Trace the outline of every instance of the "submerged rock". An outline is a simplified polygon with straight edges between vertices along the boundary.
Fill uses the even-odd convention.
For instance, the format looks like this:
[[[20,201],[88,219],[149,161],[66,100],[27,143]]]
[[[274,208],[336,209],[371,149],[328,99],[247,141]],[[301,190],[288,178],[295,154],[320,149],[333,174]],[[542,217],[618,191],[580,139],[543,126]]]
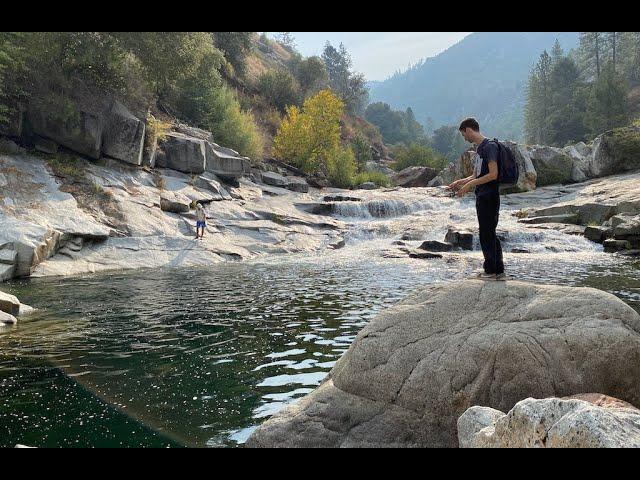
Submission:
[[[506,414],[494,409],[483,407],[473,407],[466,411],[458,420],[459,447],[494,448],[640,448],[640,411],[631,404],[603,395],[589,394],[566,398],[525,399],[519,402]]]
[[[315,391],[286,408],[256,429],[246,443],[247,447],[454,447],[458,445],[457,420],[470,406],[481,405],[507,412],[520,400],[531,397],[542,398],[598,391],[640,405],[640,315],[615,296],[596,289],[531,284],[520,282],[486,282],[478,279],[462,282],[427,286],[380,314],[359,333],[354,342]]]

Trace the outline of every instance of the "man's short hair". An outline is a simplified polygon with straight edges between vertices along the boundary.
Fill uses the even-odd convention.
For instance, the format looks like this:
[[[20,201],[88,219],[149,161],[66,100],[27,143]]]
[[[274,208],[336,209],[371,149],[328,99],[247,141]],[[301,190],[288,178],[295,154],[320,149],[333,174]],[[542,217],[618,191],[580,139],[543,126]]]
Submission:
[[[475,118],[470,117],[465,119],[460,123],[459,130],[462,131],[466,129],[467,128],[471,128],[474,132],[479,132],[480,129],[479,124]]]

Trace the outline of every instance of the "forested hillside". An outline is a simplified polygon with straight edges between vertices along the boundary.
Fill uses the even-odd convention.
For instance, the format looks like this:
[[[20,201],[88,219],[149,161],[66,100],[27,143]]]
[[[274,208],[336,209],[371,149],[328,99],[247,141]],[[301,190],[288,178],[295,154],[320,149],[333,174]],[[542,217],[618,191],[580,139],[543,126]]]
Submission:
[[[416,118],[426,129],[429,134],[435,129],[443,125],[454,125],[467,115],[477,117],[484,131],[492,135],[515,140],[523,139],[524,118],[523,114],[528,74],[543,49],[551,49],[556,38],[566,51],[578,45],[578,32],[475,32],[437,56],[427,59],[404,72],[399,72],[384,82],[371,82],[370,87],[371,102],[387,102],[392,108],[403,110],[411,106]]]

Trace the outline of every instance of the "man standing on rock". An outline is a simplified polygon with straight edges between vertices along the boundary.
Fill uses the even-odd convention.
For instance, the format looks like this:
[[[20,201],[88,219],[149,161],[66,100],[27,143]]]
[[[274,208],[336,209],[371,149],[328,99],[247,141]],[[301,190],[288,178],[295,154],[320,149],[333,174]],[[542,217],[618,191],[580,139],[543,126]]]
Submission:
[[[196,203],[196,221],[197,219],[196,228],[196,239],[200,238],[202,240],[204,232],[206,225],[206,214],[203,207],[201,203]],[[200,228],[203,229],[200,234]]]
[[[473,118],[467,118],[459,125],[459,131],[466,141],[477,145],[476,154],[474,158],[474,172],[471,176],[455,181],[446,187],[456,193],[458,197],[462,197],[475,186],[477,216],[479,224],[479,236],[484,258],[483,272],[477,274],[479,278],[494,280],[505,280],[501,243],[496,234],[496,230],[499,218],[500,200],[498,177],[499,146],[481,134],[478,122]]]

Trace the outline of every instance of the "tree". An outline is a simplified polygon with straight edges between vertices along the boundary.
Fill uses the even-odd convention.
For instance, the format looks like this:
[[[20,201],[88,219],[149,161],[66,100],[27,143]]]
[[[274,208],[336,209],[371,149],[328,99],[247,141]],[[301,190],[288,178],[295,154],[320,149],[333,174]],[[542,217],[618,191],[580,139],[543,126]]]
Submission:
[[[623,78],[614,71],[612,65],[608,65],[602,72],[601,76],[596,81],[591,90],[587,107],[587,124],[594,135],[610,129],[626,124],[629,120],[627,100],[627,87]]]
[[[358,132],[353,139],[351,143],[351,147],[353,151],[358,168],[360,172],[364,171],[367,163],[373,160],[373,156],[370,144],[368,140],[362,133]]]
[[[551,55],[553,65],[554,64],[564,57],[564,53],[562,48],[558,39],[556,37],[556,39],[552,48]]]
[[[236,73],[242,76],[245,72],[245,60],[247,56],[251,51],[253,47],[252,36],[254,32],[211,32],[214,40],[214,45],[223,53],[225,58],[233,67]]]
[[[530,73],[527,89],[527,98],[525,106],[525,136],[528,142],[533,143],[545,143],[549,136],[550,90],[550,80],[552,64],[551,58],[545,50],[540,56],[539,60]]]
[[[450,161],[456,160],[467,148],[467,145],[463,137],[461,136],[457,126],[445,126],[440,127],[434,131],[431,140],[431,144],[434,150],[445,158]]]
[[[576,103],[577,98],[575,94],[581,83],[579,70],[575,62],[568,57],[558,59],[551,70],[550,87],[551,96],[550,101],[551,107],[548,119],[549,125],[548,142],[553,145],[564,145],[570,142],[581,141],[586,133],[584,125],[584,110],[580,109]]]
[[[411,108],[408,108],[405,112],[392,110],[388,104],[381,102],[376,102],[368,106],[364,112],[364,116],[367,121],[378,127],[385,143],[395,144],[396,143],[424,143],[426,140],[423,127],[416,120]]]
[[[16,100],[24,93],[18,80],[26,73],[22,54],[22,47],[21,43],[25,34],[17,32],[0,32],[0,125],[7,121],[16,106]]]
[[[327,42],[322,55],[327,71],[331,88],[342,98],[345,103],[347,111],[352,114],[359,114],[363,111],[368,99],[368,91],[364,75],[351,72],[352,60],[342,42],[337,49]]]
[[[408,146],[402,145],[396,146],[393,151],[393,156],[395,160],[394,169],[400,171],[411,166],[426,166],[440,170],[445,167],[448,162],[443,156],[436,153],[430,148],[425,146],[419,145],[414,143]]]
[[[299,84],[302,91],[305,97],[317,93],[318,91],[327,87],[329,78],[325,64],[320,57],[314,56],[304,59],[299,59],[295,57],[290,64],[290,68]]]
[[[595,77],[599,78],[601,70],[601,64],[603,44],[602,44],[603,36],[601,32],[580,32],[580,44],[579,49],[582,66],[582,70],[587,74],[592,75],[595,73]]]
[[[291,34],[291,32],[281,32],[276,38],[277,41],[286,47],[290,50],[294,50],[296,46],[294,37]]]
[[[277,108],[280,112],[284,113],[287,106],[299,104],[301,99],[300,88],[294,77],[287,71],[283,69],[264,72],[259,78],[257,85],[259,90],[264,97],[268,100],[270,104]]]
[[[340,142],[340,120],[344,112],[344,104],[341,99],[329,90],[322,90],[315,95],[306,99],[301,110],[297,106],[287,107],[287,113],[281,124],[274,140],[273,154],[281,160],[286,161],[310,173],[321,169],[327,175],[328,160],[339,150]]]

